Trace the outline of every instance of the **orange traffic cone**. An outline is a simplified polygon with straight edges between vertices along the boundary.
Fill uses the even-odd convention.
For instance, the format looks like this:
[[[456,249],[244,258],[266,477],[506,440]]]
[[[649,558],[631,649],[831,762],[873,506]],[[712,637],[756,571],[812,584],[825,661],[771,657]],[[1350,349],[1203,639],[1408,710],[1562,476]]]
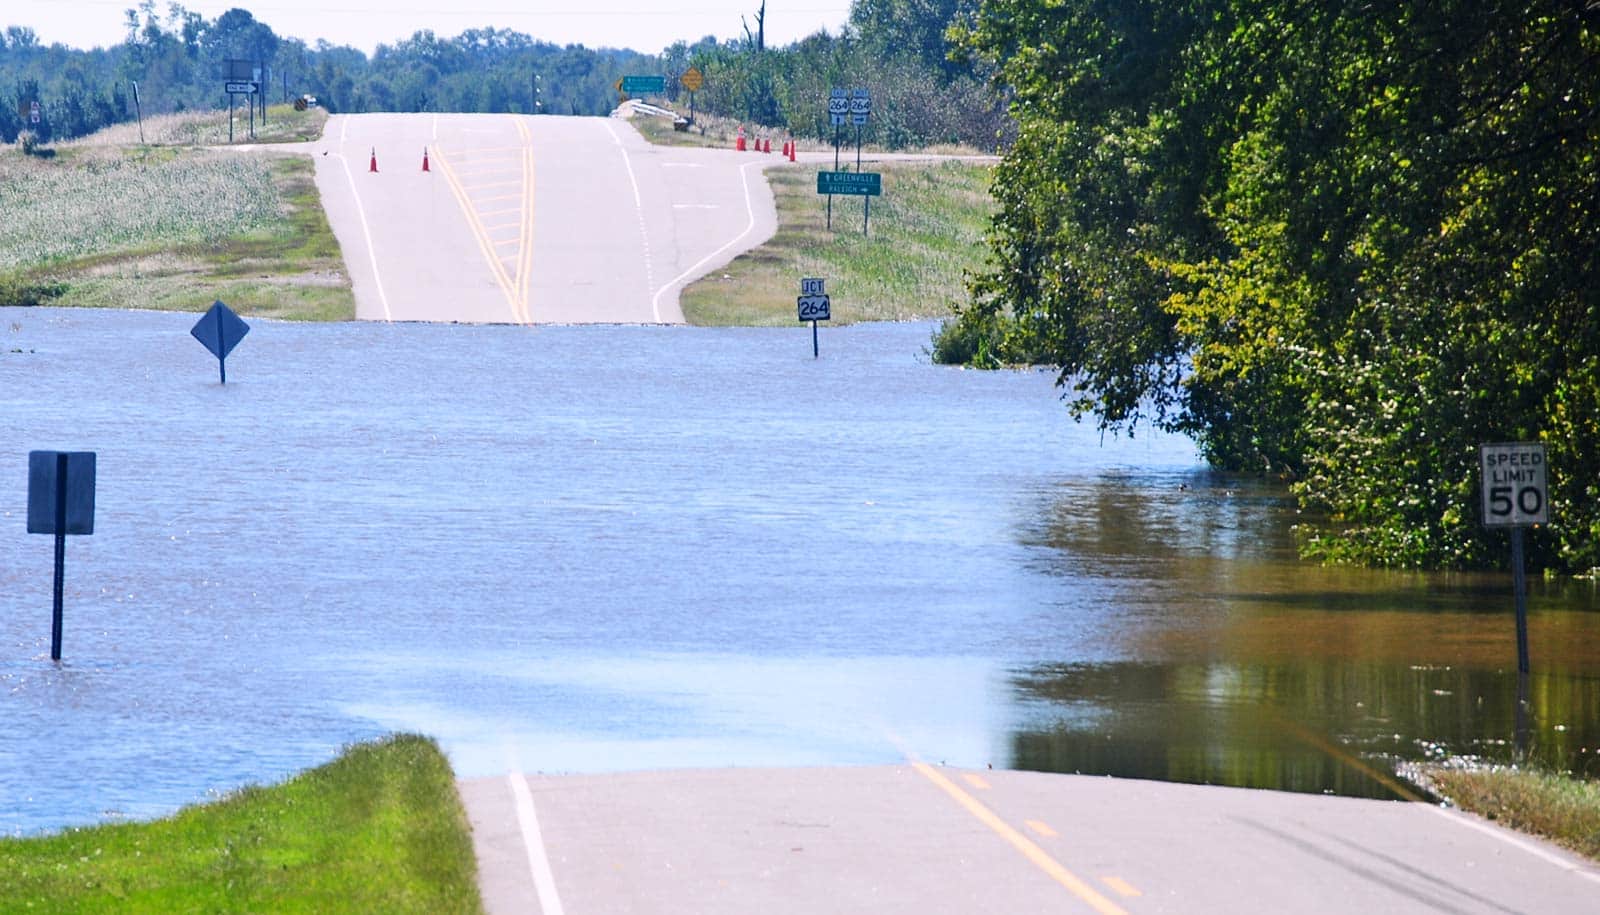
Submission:
[[[373,147],[369,166],[369,173],[375,173],[379,170],[377,165],[375,153],[375,147]]]
[[[791,138],[788,143],[788,159],[792,162],[796,161],[797,144],[796,141]]]
[[[424,147],[421,171],[426,172],[431,171],[429,163],[428,153],[426,147]]]
[[[771,154],[771,148],[770,137],[764,141],[764,145],[763,152],[767,154]]]
[[[736,142],[736,151],[746,151],[746,141],[744,128],[742,124],[738,129],[738,132]]]

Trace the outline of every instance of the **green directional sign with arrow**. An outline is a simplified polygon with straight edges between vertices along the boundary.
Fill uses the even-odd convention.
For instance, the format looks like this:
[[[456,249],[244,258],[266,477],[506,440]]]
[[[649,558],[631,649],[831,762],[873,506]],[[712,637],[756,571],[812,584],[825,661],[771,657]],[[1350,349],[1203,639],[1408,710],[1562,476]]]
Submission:
[[[624,76],[621,82],[620,91],[629,95],[659,95],[665,93],[665,76]]]
[[[824,171],[817,174],[817,194],[855,195],[860,196],[881,196],[881,175],[877,173],[853,172],[828,172]]]

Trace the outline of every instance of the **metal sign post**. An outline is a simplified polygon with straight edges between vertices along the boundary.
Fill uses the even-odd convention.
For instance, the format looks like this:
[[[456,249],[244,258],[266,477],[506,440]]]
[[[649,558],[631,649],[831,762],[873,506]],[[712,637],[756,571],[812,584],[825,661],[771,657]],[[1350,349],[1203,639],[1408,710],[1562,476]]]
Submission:
[[[698,68],[691,66],[679,78],[680,85],[689,92],[689,103],[690,111],[689,120],[691,124],[695,122],[695,94],[704,86],[704,76]]]
[[[831,300],[824,290],[825,282],[823,278],[802,278],[801,283],[801,294],[797,300],[798,318],[800,322],[810,321],[813,332],[813,359],[819,358],[818,321],[831,320]]]
[[[868,121],[871,109],[871,99],[870,90],[863,88],[857,88],[852,93],[850,106],[852,122],[856,129],[856,157],[857,173],[861,172],[862,128]],[[870,218],[870,196],[864,198],[864,216],[863,233],[865,237],[868,233]]]
[[[240,59],[227,59],[224,79],[225,90],[229,97],[229,143],[233,142],[233,124],[236,96],[245,94],[250,105],[249,135],[251,139],[255,139],[255,95],[260,87],[261,68],[252,61]]]
[[[65,539],[67,535],[93,535],[96,453],[89,452],[32,451],[29,455],[29,484],[27,532],[54,535],[55,541],[51,660],[60,661],[62,652]]]
[[[833,144],[835,151],[835,172],[839,171],[839,148],[840,144],[839,129],[845,122],[850,108],[850,101],[847,90],[836,88],[831,90],[828,104],[828,108],[831,124],[834,128]],[[831,232],[832,193],[829,193],[827,203],[827,227]]]
[[[136,110],[136,116],[139,126],[140,145],[145,144],[145,137],[142,124],[142,108],[138,83],[137,81],[131,81],[134,101]]]
[[[1525,755],[1529,736],[1528,717],[1530,664],[1527,625],[1524,530],[1528,526],[1549,523],[1546,451],[1542,443],[1481,444],[1483,523],[1488,527],[1510,527],[1511,555],[1518,662],[1518,700],[1516,712],[1516,750],[1519,758]]]

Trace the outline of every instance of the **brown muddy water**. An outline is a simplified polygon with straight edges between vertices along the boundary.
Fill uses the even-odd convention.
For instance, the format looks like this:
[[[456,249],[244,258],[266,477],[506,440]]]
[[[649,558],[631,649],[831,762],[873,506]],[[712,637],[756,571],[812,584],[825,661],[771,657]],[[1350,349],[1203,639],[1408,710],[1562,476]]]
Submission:
[[[187,335],[194,315],[0,309],[0,502],[0,834],[162,813],[245,784],[273,781],[334,756],[344,744],[400,729],[436,735],[463,777],[506,771],[592,772],[666,767],[950,762],[1382,797],[1399,796],[1395,763],[1457,754],[1510,758],[1516,681],[1509,576],[1426,576],[1320,568],[1293,559],[1290,508],[1277,490],[1205,472],[1186,439],[1157,435],[1112,440],[1067,418],[1046,373],[975,373],[928,364],[928,324],[824,328],[821,360],[812,361],[809,330],[255,324],[218,386],[215,362]],[[1553,765],[1600,775],[1600,597],[1589,584],[1532,582],[1533,755]],[[24,534],[28,450],[98,451],[97,532],[68,542],[65,662],[49,662],[51,538]]]

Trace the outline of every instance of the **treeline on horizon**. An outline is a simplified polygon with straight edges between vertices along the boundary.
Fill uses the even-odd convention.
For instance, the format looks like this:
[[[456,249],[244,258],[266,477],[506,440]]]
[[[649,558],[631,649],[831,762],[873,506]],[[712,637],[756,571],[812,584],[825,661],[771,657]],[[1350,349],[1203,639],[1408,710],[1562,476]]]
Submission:
[[[828,135],[827,99],[829,88],[865,86],[874,90],[875,108],[866,139],[895,148],[953,141],[992,149],[1009,122],[1003,103],[972,65],[951,63],[944,31],[954,20],[974,14],[978,0],[856,0],[850,23],[836,36],[823,31],[784,48],[767,48],[759,32],[722,43],[711,37],[677,42],[660,55],[542,42],[522,33],[489,27],[446,38],[425,30],[366,54],[358,49],[280,36],[244,8],[233,8],[211,20],[171,2],[161,14],[154,0],[125,11],[127,38],[116,46],[88,50],[41,44],[30,29],[11,25],[0,38],[0,139],[9,144],[30,128],[41,142],[71,139],[135,117],[134,89],[144,115],[226,108],[226,62],[232,58],[266,63],[265,96],[274,103],[307,94],[332,113],[442,111],[604,115],[620,101],[614,85],[624,75],[666,75],[672,102],[688,102],[676,79],[692,65],[702,70],[706,83],[695,99],[696,110],[817,138]],[[42,105],[41,124],[29,125],[25,106],[32,100]]]

